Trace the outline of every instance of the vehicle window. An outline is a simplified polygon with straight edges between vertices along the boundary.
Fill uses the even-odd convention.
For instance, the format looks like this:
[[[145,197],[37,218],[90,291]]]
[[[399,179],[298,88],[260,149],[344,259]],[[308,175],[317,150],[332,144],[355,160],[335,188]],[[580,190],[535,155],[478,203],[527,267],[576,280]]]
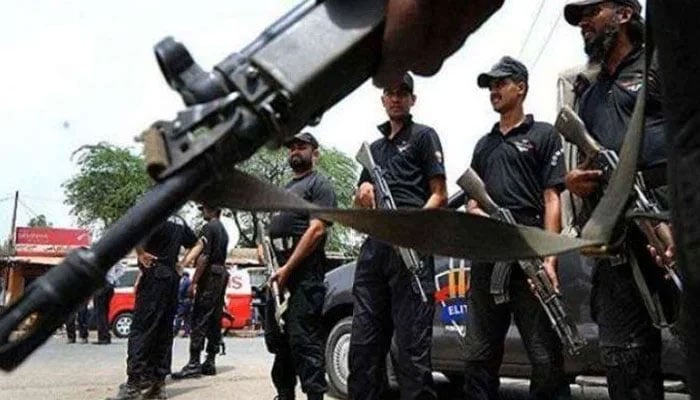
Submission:
[[[137,269],[126,269],[123,275],[119,279],[117,283],[116,287],[130,287],[134,286],[139,270]]]

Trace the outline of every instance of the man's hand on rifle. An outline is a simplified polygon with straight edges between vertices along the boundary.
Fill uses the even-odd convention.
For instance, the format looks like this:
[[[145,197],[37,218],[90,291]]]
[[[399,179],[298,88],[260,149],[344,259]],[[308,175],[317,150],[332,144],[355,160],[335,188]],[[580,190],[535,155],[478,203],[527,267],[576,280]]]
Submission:
[[[368,208],[372,209],[376,208],[376,205],[374,191],[374,185],[368,182],[363,182],[357,190],[355,198],[355,204],[363,208]]]
[[[461,47],[468,36],[484,22],[503,4],[503,0],[438,1],[419,0],[415,1],[388,0],[386,11],[386,18],[382,56],[379,68],[374,78],[375,84],[381,88],[399,81],[405,72],[411,71],[419,75],[429,76],[438,72],[444,60]]]
[[[291,269],[286,265],[284,265],[277,270],[270,278],[270,282],[276,282],[280,291],[284,289],[286,285],[291,273]]]
[[[147,269],[152,267],[158,259],[155,255],[152,254],[142,250],[137,252],[138,253],[137,258],[138,262],[142,267]]]
[[[587,162],[569,171],[565,177],[565,186],[570,192],[580,197],[586,197],[595,191],[599,187],[602,176],[602,170],[596,169],[587,169]]]
[[[558,294],[560,291],[560,286],[558,278],[558,266],[557,259],[555,256],[551,256],[545,258],[543,263],[545,271],[555,290]]]

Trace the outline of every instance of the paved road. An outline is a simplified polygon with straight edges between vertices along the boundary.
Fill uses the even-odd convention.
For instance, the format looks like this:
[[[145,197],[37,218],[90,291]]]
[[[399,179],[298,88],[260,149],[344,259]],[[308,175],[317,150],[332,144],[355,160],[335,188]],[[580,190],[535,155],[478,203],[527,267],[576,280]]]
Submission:
[[[65,344],[65,337],[57,336],[52,339],[19,368],[11,374],[0,373],[0,400],[43,400],[47,399],[94,400],[103,399],[116,393],[116,387],[125,380],[125,362],[126,340],[114,340],[111,345],[103,346],[88,344]],[[196,399],[265,400],[273,399],[275,392],[268,376],[273,357],[266,352],[262,338],[241,338],[227,337],[227,355],[217,358],[218,376],[176,382],[168,381],[167,391],[170,398],[180,400]],[[173,368],[178,369],[187,362],[188,340],[179,338],[174,343]],[[527,382],[504,380],[504,392],[510,395],[506,399],[522,399],[527,391]],[[439,378],[437,386],[439,399],[463,399],[458,390]],[[602,389],[586,389],[586,396],[579,386],[572,386],[575,399],[606,399]],[[387,400],[398,400],[398,394],[392,393]],[[668,396],[667,399],[687,399],[687,397]],[[298,399],[305,399],[299,391]]]

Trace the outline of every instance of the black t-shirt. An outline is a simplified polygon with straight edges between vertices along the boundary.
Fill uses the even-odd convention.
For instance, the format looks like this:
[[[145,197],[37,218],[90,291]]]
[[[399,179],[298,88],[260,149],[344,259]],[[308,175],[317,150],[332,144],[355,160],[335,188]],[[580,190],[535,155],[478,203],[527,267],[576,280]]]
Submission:
[[[181,247],[191,248],[197,243],[197,237],[180,216],[171,216],[169,219],[159,225],[147,238],[143,240],[142,245],[145,251],[157,257],[159,264],[175,267]]]
[[[403,127],[392,139],[388,138],[391,132],[391,127],[389,121],[377,127],[384,137],[377,140],[370,145],[370,149],[375,162],[381,167],[397,208],[422,208],[431,195],[429,180],[436,176],[444,176],[445,172],[443,154],[440,140],[435,130],[427,126],[413,122],[410,116],[406,119]],[[372,182],[369,172],[364,168],[360,177],[359,184],[366,182]]]
[[[330,181],[324,176],[316,171],[312,172],[299,178],[294,178],[285,186],[285,190],[295,194],[301,198],[322,207],[337,207],[337,202],[336,195],[333,187]],[[299,213],[280,211],[272,214],[269,229],[271,238],[288,237],[300,238],[305,233],[309,226],[309,220],[314,217],[307,213]],[[326,225],[331,225],[327,221]],[[321,244],[319,248],[324,248]]]
[[[552,125],[542,122],[535,122],[532,115],[527,115],[524,122],[504,135],[500,131],[498,123],[494,125],[492,131],[480,139],[475,148],[471,166],[483,180],[488,193],[499,206],[511,210],[519,223],[530,225],[542,226],[544,211],[543,193],[546,188],[563,189],[565,169],[562,154],[562,144]]]
[[[579,113],[590,133],[606,148],[619,152],[632,114],[638,93],[643,83],[643,74],[645,51],[640,47],[630,53],[622,62],[614,73],[610,75],[604,67],[597,78],[583,93],[579,102]],[[647,89],[647,101],[645,115],[645,135],[640,157],[640,168],[648,168],[665,163],[667,154],[666,135],[666,125],[662,110],[662,101],[657,62],[652,62],[649,71],[649,81]]]
[[[207,222],[203,228],[200,236],[204,243],[204,249],[202,254],[207,256],[210,265],[225,265],[225,263],[229,238],[224,226],[218,218],[214,218]]]

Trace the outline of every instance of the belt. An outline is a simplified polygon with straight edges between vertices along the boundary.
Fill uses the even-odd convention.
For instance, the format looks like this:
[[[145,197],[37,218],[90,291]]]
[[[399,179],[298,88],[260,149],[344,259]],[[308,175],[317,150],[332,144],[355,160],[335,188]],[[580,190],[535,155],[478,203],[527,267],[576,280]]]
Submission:
[[[644,181],[645,185],[648,189],[654,189],[663,186],[667,185],[667,163],[663,163],[644,170],[641,170],[640,173]]]

